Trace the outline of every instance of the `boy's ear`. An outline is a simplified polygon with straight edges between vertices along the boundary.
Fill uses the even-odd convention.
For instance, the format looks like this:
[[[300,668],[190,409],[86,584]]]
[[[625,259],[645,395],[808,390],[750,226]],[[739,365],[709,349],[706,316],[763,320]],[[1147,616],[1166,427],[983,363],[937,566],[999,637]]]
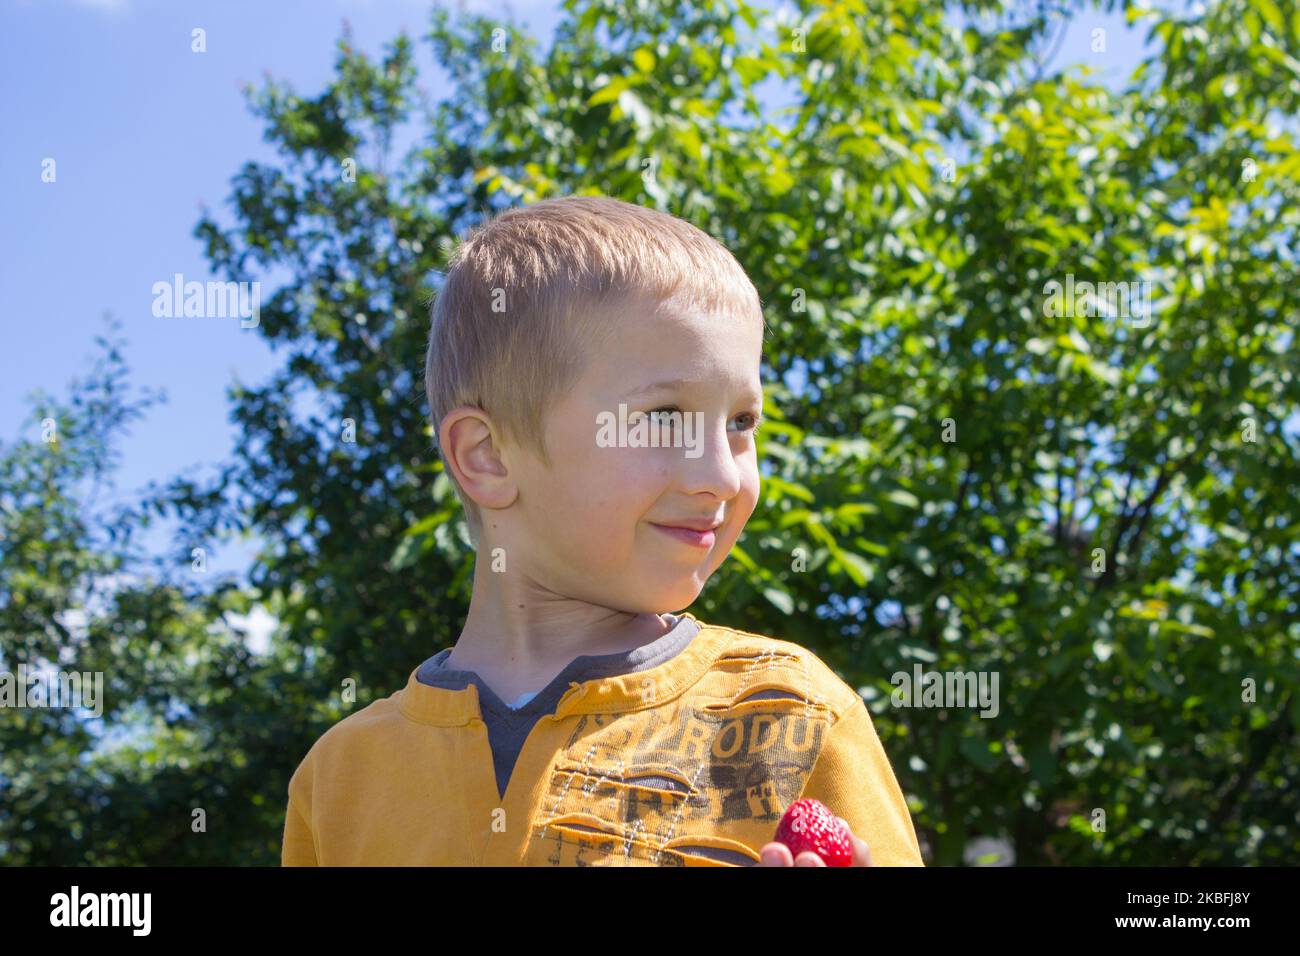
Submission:
[[[449,468],[465,493],[481,508],[498,509],[509,507],[518,495],[518,489],[501,455],[494,436],[495,429],[487,412],[472,406],[461,406],[448,413],[440,424],[439,443]]]

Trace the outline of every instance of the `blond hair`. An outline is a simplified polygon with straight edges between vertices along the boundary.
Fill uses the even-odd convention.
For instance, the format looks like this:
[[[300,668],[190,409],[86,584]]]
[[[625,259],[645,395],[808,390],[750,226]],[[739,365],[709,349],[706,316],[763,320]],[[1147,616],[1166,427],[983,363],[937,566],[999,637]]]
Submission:
[[[533,451],[549,467],[543,428],[544,414],[558,396],[572,387],[617,325],[621,306],[641,296],[680,301],[686,306],[762,319],[761,301],[743,268],[722,244],[690,223],[668,214],[603,196],[569,196],[502,211],[475,228],[456,249],[433,305],[425,371],[425,382],[435,447],[442,419],[457,406],[471,405],[488,413],[505,438]],[[459,485],[439,447],[445,470],[465,511],[475,548],[482,532],[478,508]]]

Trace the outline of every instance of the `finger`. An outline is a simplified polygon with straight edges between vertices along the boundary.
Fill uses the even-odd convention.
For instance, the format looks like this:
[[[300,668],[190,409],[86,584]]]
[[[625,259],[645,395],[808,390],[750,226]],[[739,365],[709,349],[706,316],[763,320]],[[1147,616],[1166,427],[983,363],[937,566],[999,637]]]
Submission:
[[[836,817],[849,831],[853,846],[852,866],[863,866],[868,867],[873,866],[870,850],[865,840],[853,833],[846,820],[841,817]]]
[[[799,854],[794,863],[795,866],[818,866],[825,867],[826,863],[815,853],[811,851],[804,851]]]
[[[759,866],[794,866],[794,861],[790,849],[785,844],[777,842],[770,842],[761,848],[760,853],[761,860]]]

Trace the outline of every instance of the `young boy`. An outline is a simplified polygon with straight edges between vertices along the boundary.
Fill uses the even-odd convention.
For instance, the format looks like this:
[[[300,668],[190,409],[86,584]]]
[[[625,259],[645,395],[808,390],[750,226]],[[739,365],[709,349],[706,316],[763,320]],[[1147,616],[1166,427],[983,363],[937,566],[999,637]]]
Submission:
[[[790,853],[772,840],[783,811],[798,798],[816,797],[847,822],[857,840],[857,865],[923,865],[908,809],[862,698],[817,657],[799,645],[666,612],[691,605],[733,546],[756,506],[760,479],[753,434],[762,408],[760,366],[764,323],[757,291],[724,246],[683,220],[607,197],[567,197],[501,213],[462,242],[434,307],[425,383],[440,454],[462,504],[477,553],[471,603],[458,641],[414,668],[404,688],[333,725],[313,746],[291,779],[281,861],[286,865],[791,865]]]

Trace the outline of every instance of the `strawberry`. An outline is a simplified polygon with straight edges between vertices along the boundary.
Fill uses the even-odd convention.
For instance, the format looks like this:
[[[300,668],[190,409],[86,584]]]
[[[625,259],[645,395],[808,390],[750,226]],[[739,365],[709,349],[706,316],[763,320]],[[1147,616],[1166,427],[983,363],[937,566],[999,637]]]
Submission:
[[[852,865],[853,847],[850,832],[825,805],[816,799],[807,798],[795,801],[785,812],[778,826],[774,840],[786,845],[796,860],[802,851],[810,851],[818,855],[828,866],[847,867]]]

